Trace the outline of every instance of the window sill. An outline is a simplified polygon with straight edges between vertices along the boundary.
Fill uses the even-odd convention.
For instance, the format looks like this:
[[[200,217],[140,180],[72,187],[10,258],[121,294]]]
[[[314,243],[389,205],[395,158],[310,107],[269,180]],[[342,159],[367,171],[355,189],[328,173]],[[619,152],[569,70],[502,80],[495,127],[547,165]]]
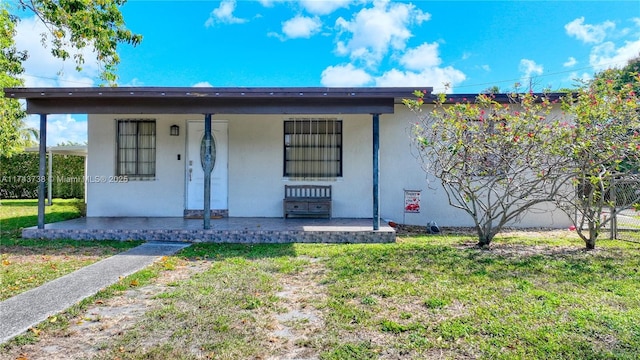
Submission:
[[[283,177],[283,181],[288,182],[310,181],[323,182],[337,182],[342,181],[343,177],[321,177],[323,178],[317,177]]]
[[[156,181],[157,179],[156,177],[152,177],[134,176],[126,176],[128,180],[123,182],[140,181]]]

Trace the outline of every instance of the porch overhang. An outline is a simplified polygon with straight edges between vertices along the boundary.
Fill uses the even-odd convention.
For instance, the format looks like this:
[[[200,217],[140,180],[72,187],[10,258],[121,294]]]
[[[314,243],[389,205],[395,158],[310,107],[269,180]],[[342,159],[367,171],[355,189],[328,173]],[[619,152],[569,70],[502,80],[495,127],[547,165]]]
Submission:
[[[102,88],[5,88],[5,97],[27,100],[27,114],[145,114],[160,113],[169,114],[200,113],[221,114],[389,114],[394,112],[394,105],[411,96],[415,88],[212,88],[142,87],[106,87]]]
[[[379,118],[381,114],[393,114],[395,105],[401,103],[403,99],[413,97],[414,88],[321,88],[317,87],[289,88],[251,88],[139,87],[102,87],[98,88],[4,88],[6,98],[27,100],[27,114],[40,114],[40,176],[45,177],[45,166],[47,114],[203,114],[205,118],[205,138],[210,138],[211,114],[371,114],[373,121],[373,224],[373,231],[380,231],[379,194],[378,186],[379,170]],[[210,216],[209,197],[210,173],[205,170],[204,187],[205,208],[204,213],[204,229],[209,230]],[[44,181],[39,186],[38,217],[38,229],[44,229]],[[210,169],[211,155],[211,147],[207,144],[205,152],[205,168]],[[426,96],[431,96],[432,88],[422,89]]]

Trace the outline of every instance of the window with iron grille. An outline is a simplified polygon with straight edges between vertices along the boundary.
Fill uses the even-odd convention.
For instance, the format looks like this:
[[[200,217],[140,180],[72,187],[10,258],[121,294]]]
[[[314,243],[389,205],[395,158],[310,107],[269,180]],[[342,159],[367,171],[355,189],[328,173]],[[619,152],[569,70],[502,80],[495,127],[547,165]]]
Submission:
[[[511,152],[508,148],[514,146],[512,143],[502,144],[497,144],[489,139],[502,127],[506,127],[506,123],[504,119],[485,119],[484,121],[476,120],[470,120],[469,125],[470,130],[465,131],[466,135],[466,143],[474,143],[470,146],[463,145],[461,149],[461,154],[465,173],[470,176],[498,176],[506,174],[508,172],[510,160],[509,156]]]
[[[134,178],[150,178],[155,177],[156,157],[156,124],[155,120],[123,119],[125,120],[117,120],[117,158],[116,171],[117,175],[127,176]]]
[[[333,178],[342,176],[342,121],[335,119],[292,119],[284,122],[284,176],[292,178]]]

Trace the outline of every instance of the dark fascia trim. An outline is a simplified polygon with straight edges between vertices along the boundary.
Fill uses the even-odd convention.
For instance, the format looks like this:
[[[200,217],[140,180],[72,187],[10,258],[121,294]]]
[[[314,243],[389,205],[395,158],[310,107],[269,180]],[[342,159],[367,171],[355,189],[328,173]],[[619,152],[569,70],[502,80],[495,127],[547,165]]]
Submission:
[[[305,113],[393,113],[393,104],[401,103],[404,98],[411,97],[415,89],[407,87],[328,88],[312,87],[232,87],[225,88],[204,87],[95,87],[91,88],[4,88],[6,98],[27,99],[27,113],[166,113],[200,113],[204,112],[246,114]],[[429,94],[433,88],[424,88]]]
[[[200,97],[221,98],[306,98],[312,97],[323,98],[396,98],[411,97],[415,87],[363,87],[359,88],[351,87],[337,88],[305,87],[222,87],[218,88],[214,87],[92,87],[90,88],[5,88],[5,97],[23,99],[46,98],[60,98],[77,97],[88,98],[92,97],[101,98],[196,98]],[[426,88],[426,93],[431,93],[432,88]]]
[[[483,94],[446,94],[445,104],[470,103],[474,103],[477,97]],[[547,98],[551,101],[558,101],[572,93],[533,93],[538,99]],[[503,104],[514,103],[514,93],[499,93],[497,94],[492,94],[496,102]],[[437,98],[437,94],[430,94],[424,97],[424,104],[433,104]]]
[[[383,113],[388,114],[394,112],[394,98],[303,98],[299,99],[287,98],[268,99],[264,98],[213,98],[209,97],[191,98],[171,98],[161,99],[148,97],[144,98],[85,98],[78,97],[63,99],[49,98],[27,99],[27,112],[31,114],[52,113],[65,114],[74,113],[97,114],[360,114]]]

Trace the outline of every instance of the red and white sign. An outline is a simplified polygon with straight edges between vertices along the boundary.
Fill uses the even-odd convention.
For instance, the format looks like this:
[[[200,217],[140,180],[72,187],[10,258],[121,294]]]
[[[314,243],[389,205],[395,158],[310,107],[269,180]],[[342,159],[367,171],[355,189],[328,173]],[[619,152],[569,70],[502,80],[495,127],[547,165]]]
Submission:
[[[420,212],[421,190],[405,190],[405,203],[404,205],[405,213],[418,213]]]

